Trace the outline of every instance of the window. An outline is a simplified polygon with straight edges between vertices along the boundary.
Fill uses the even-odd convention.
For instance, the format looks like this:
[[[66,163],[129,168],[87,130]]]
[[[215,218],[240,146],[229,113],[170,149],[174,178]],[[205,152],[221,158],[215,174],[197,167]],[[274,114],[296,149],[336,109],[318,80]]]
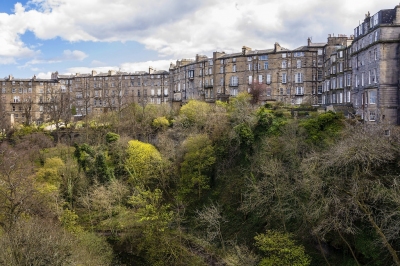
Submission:
[[[375,121],[376,117],[376,111],[374,110],[370,110],[369,113],[369,121]]]
[[[339,87],[339,88],[343,88],[343,77],[341,77],[343,76],[339,77],[339,85],[338,83]]]
[[[351,86],[351,74],[347,74],[347,86]]]
[[[12,93],[16,93],[16,89],[14,88],[12,88]]]
[[[304,90],[303,87],[296,87],[296,95],[303,95],[304,94]]]
[[[233,96],[237,96],[238,92],[238,89],[237,88],[234,88],[230,89],[230,95]]]
[[[322,85],[318,85],[317,93],[320,94],[322,94]]]
[[[318,55],[322,55],[323,54],[323,50],[322,49],[318,49]]]
[[[250,55],[248,58],[247,56],[247,61],[250,61],[248,62],[252,61],[252,57]]]
[[[253,79],[252,76],[248,76],[248,84],[252,84]]]
[[[286,73],[282,73],[282,83],[286,83],[287,81],[287,74]]]
[[[369,104],[376,104],[377,96],[377,92],[375,91],[370,91],[369,94]]]
[[[267,96],[271,96],[271,89],[267,89],[266,92]]]
[[[237,71],[236,67],[236,63],[235,65],[234,63],[232,72],[236,72]]]
[[[260,57],[259,55],[259,60],[264,60],[262,61],[267,60],[268,60],[268,55],[261,55]]]
[[[2,88],[2,93],[6,93],[6,88]]]
[[[339,72],[343,72],[343,62],[340,62],[339,65]]]
[[[232,62],[236,62],[236,58],[232,58]]]
[[[268,68],[268,62],[264,62],[264,69],[267,70]]]
[[[238,86],[238,77],[236,76],[232,76],[230,79],[230,85],[233,86]]]
[[[297,60],[297,68],[301,68],[301,60]]]
[[[376,13],[373,17],[373,24],[374,26],[378,25],[378,13]]]
[[[372,77],[371,72],[371,70],[369,70],[368,75],[368,84],[371,84]]]
[[[211,75],[212,73],[212,68],[208,68],[208,74]]]
[[[364,86],[364,72],[362,72],[361,75],[361,86]]]
[[[374,41],[378,41],[378,31],[375,31],[374,37]]]
[[[295,52],[294,55],[294,57],[300,57],[304,56],[304,52]]]
[[[248,64],[248,70],[251,71],[252,69],[252,64]]]
[[[155,90],[153,89],[151,89],[151,96],[154,96],[155,94]]]
[[[338,103],[343,103],[343,93],[341,92],[340,91],[339,96]]]
[[[302,83],[303,81],[303,79],[302,75],[303,77],[302,73],[296,73],[295,76],[295,83]]]
[[[377,48],[375,48],[374,51],[374,59],[375,61],[379,59],[378,58]]]
[[[213,61],[211,60],[208,61],[210,67],[211,66],[213,65]]]
[[[223,65],[224,63],[224,59],[220,59],[220,64]]]
[[[263,78],[263,76],[262,75],[258,75],[258,81],[261,85]]]
[[[20,96],[14,96],[13,99],[14,104],[15,103],[19,103],[20,101]]]
[[[220,73],[224,73],[224,67],[222,65],[220,68]]]
[[[271,83],[271,74],[267,74],[266,79],[266,83],[269,84]]]
[[[318,81],[321,81],[322,79],[322,70],[318,70],[317,73],[317,77]]]
[[[221,78],[220,81],[220,86],[223,86],[224,84],[224,78]]]
[[[347,91],[347,102],[350,102],[351,100],[351,92],[349,91]]]
[[[282,53],[282,58],[286,58],[286,53]]]
[[[283,60],[285,61],[282,61],[282,68],[286,68],[287,66],[287,61]]]

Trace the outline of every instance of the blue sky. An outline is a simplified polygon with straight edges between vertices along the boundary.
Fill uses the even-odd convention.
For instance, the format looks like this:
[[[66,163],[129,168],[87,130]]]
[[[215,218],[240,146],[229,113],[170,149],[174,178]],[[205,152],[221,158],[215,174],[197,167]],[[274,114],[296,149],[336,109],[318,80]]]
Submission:
[[[147,70],[149,66],[168,70],[169,63],[181,58],[194,58],[197,53],[211,56],[213,51],[239,52],[244,45],[257,49],[272,48],[274,43],[278,42],[284,47],[292,49],[305,44],[308,37],[312,37],[313,42],[325,42],[328,34],[352,34],[353,29],[369,10],[372,15],[381,9],[394,8],[398,2],[385,0],[378,1],[342,0],[333,1],[311,0],[218,0],[112,0],[28,0],[22,1],[0,0],[0,78],[11,74],[15,77],[28,78],[34,75],[45,78],[55,71],[62,73],[87,73],[93,70],[105,72],[110,69],[121,70],[130,72]]]

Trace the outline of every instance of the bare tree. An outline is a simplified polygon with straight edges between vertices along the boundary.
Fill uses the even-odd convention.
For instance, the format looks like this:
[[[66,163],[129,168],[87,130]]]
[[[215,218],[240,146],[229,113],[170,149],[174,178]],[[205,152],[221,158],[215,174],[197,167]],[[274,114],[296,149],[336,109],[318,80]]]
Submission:
[[[222,234],[221,225],[227,221],[221,214],[222,212],[219,205],[213,203],[208,206],[204,206],[204,207],[201,211],[199,210],[196,211],[196,216],[200,224],[204,225],[206,228],[206,239],[211,242],[215,240],[215,239],[219,239],[221,245],[223,249],[225,249],[224,240]]]
[[[72,113],[71,108],[73,100],[70,94],[69,83],[67,91],[66,86],[62,85],[60,87],[54,86],[50,86],[50,84],[46,82],[47,88],[45,88],[46,91],[45,98],[46,96],[44,112],[48,115],[50,121],[52,121],[56,127],[57,141],[59,141],[60,135],[60,127],[66,127],[71,120]]]
[[[266,88],[266,84],[260,83],[259,81],[255,80],[251,84],[249,93],[252,97],[250,101],[253,105],[260,103],[260,102],[262,99],[263,93],[265,92]]]
[[[2,218],[0,220],[0,226],[6,231],[10,231],[18,218],[25,213],[29,213],[34,205],[35,190],[33,184],[33,168],[24,158],[23,153],[18,153],[10,148],[9,146],[4,144],[0,148],[0,210],[2,214]]]
[[[364,127],[360,125],[348,129],[341,140],[327,151],[313,154],[303,162],[303,170],[308,180],[304,182],[304,187],[310,198],[306,217],[313,226],[313,233],[320,238],[331,232],[337,233],[351,252],[357,262],[357,257],[345,235],[357,235],[362,228],[369,228],[375,232],[377,243],[376,247],[386,249],[391,256],[395,265],[400,265],[400,260],[392,242],[400,237],[398,229],[400,222],[400,202],[399,193],[400,189],[396,166],[399,156],[398,133],[393,132],[390,138],[384,136],[382,127]]]
[[[28,95],[24,94],[21,100],[21,107],[25,118],[24,125],[29,126],[31,125],[32,121],[32,109],[34,102],[31,96],[26,96]]]

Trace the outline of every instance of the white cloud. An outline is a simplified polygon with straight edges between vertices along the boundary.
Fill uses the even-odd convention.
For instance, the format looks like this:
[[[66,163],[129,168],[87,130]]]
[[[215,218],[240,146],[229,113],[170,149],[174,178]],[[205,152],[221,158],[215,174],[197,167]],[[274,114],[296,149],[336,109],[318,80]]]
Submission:
[[[119,66],[111,66],[91,67],[93,68],[87,67],[76,67],[68,68],[65,74],[86,73],[91,73],[93,69],[98,73],[104,73],[110,70],[120,71],[125,72],[129,72],[133,73],[137,71],[148,71],[150,66],[151,67],[156,70],[169,70],[170,63],[174,63],[173,59],[169,60],[162,60],[150,61],[131,63],[124,63]]]
[[[38,78],[41,79],[50,79],[51,77],[52,72],[41,72],[35,76]]]
[[[354,0],[350,2],[346,0],[329,1],[311,0],[238,0],[234,1],[226,0],[215,1],[211,0],[196,1],[176,0],[165,1],[153,0],[142,1],[138,0],[120,0],[116,1],[102,0],[32,0],[25,7],[18,3],[15,5],[14,14],[0,13],[0,31],[3,35],[0,39],[0,58],[5,57],[7,63],[19,58],[34,57],[37,52],[34,47],[30,48],[23,43],[19,36],[29,30],[33,32],[37,38],[46,40],[58,37],[71,42],[84,41],[138,41],[149,49],[158,51],[163,56],[180,58],[193,56],[198,53],[209,53],[213,51],[238,52],[243,44],[258,49],[271,48],[276,41],[289,49],[306,44],[307,37],[313,37],[314,42],[325,42],[328,33],[352,34],[353,29],[370,9],[372,15],[381,9],[394,8],[393,0],[369,1]],[[71,51],[66,56],[81,61],[87,56],[83,53]]]
[[[76,50],[72,51],[68,50],[64,50],[62,60],[77,60],[81,61],[87,57],[88,57],[88,55],[81,51]]]
[[[68,50],[64,50],[62,56],[57,57],[50,59],[38,59],[36,58],[31,60],[27,62],[23,65],[18,67],[19,68],[25,68],[29,67],[33,65],[44,64],[50,64],[59,63],[65,61],[81,61],[87,57],[88,57],[88,55],[81,51],[77,50],[72,51]]]

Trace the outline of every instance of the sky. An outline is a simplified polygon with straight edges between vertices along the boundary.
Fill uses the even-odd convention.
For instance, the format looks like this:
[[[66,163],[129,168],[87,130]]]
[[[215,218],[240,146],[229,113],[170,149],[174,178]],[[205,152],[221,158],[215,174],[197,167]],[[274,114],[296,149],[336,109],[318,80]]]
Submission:
[[[0,0],[0,78],[12,75],[17,78],[30,78],[34,75],[40,78],[50,78],[51,72],[57,71],[61,74],[98,72],[117,70],[129,72],[148,71],[149,65],[158,70],[168,70],[170,63],[185,58],[193,58],[198,54],[212,56],[212,52],[219,51],[230,53],[240,52],[243,45],[259,50],[272,48],[275,42],[288,49],[293,49],[307,44],[307,38],[311,37],[313,42],[326,42],[328,34],[353,34],[353,29],[364,19],[367,12],[372,15],[382,9],[392,9],[400,2],[385,0],[376,1],[346,0],[327,1],[323,0],[159,0],[27,0],[20,1]]]

